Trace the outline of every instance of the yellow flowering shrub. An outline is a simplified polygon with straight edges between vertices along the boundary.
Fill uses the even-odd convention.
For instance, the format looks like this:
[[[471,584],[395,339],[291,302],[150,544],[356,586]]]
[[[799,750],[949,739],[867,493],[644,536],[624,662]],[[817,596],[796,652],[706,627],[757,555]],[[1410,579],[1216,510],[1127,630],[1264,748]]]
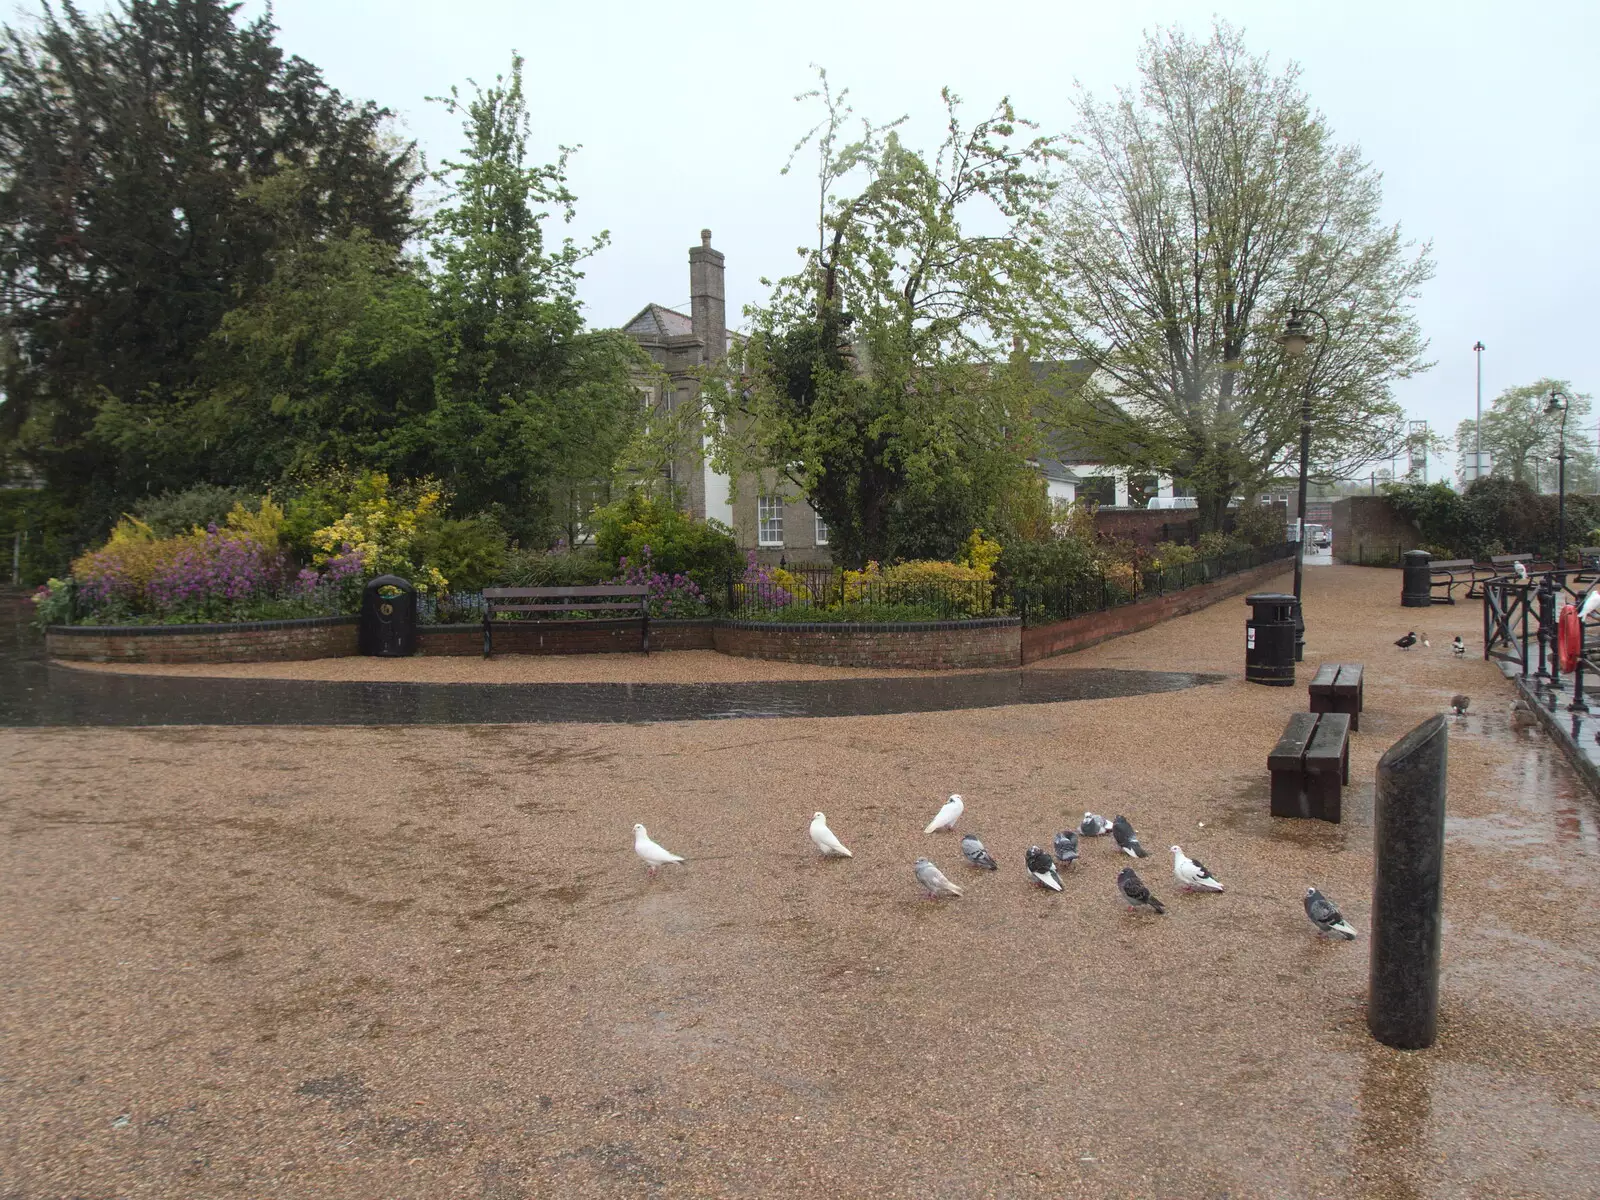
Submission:
[[[1002,553],[1002,545],[996,540],[985,538],[982,529],[975,528],[969,536],[965,544],[959,561],[976,571],[985,579],[992,579],[994,567]]]
[[[273,502],[270,495],[263,497],[256,512],[252,512],[242,503],[236,503],[226,518],[226,524],[229,529],[247,535],[265,547],[279,546],[285,522],[285,510]]]
[[[444,593],[448,588],[448,579],[434,566],[417,564],[412,557],[412,543],[417,538],[419,524],[437,509],[443,499],[438,489],[424,490],[409,504],[399,502],[389,494],[387,477],[380,474],[372,476],[365,495],[356,501],[355,507],[332,524],[316,530],[310,538],[315,551],[314,562],[318,567],[351,550],[360,554],[367,576],[392,573],[408,577],[420,593]]]

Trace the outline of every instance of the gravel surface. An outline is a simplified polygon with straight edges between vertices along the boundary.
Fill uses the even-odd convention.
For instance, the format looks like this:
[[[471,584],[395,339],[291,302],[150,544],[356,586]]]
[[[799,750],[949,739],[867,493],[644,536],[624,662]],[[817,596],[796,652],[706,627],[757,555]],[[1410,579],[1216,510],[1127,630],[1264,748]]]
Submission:
[[[1539,734],[1509,727],[1509,688],[1488,663],[1449,655],[1454,631],[1478,646],[1477,609],[1400,610],[1398,572],[1331,567],[1307,574],[1308,656],[1295,690],[1242,682],[1244,604],[1239,599],[1046,665],[1223,669],[1229,682],[1179,693],[954,713],[624,726],[0,730],[0,923],[0,1196],[25,1197],[1063,1196],[1401,1198],[1600,1195],[1600,854],[1596,804]],[[1473,709],[1453,726],[1440,1042],[1412,1055],[1374,1045],[1364,1030],[1372,770],[1381,751],[1463,690]],[[1321,658],[1367,663],[1366,706],[1341,827],[1268,818],[1264,758]],[[1124,914],[1111,839],[1087,839],[1059,897],[1027,881],[1021,854],[1089,809],[1128,815],[1155,856],[1138,866],[1169,915]],[[965,867],[954,836],[919,832],[951,790],[1002,867],[992,875]],[[1319,942],[1299,906],[1306,885],[1317,884],[1364,934],[1355,944]],[[1224,895],[1181,895],[1169,873],[1172,841],[1203,860],[1229,887]],[[650,881],[630,848],[633,821],[690,861]],[[910,866],[924,852],[967,891],[958,901],[920,900]],[[856,857],[818,860],[805,831],[818,807]],[[1412,626],[1434,647],[1403,653],[1389,644]]]

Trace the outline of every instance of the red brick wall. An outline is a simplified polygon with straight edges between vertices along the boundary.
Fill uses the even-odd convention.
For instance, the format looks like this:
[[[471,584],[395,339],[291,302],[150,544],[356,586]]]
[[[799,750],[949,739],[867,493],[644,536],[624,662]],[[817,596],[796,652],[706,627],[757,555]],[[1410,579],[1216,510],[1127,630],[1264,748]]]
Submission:
[[[357,648],[356,617],[248,624],[236,627],[200,626],[74,628],[69,632],[55,627],[46,632],[46,648],[49,658],[97,662],[155,663],[159,664],[285,661],[356,655]]]
[[[714,627],[715,648],[722,653],[746,657],[826,665],[936,670],[981,667],[1015,667],[1019,662],[1021,624],[1011,617],[991,621],[931,626],[923,629],[841,624],[832,628],[781,623],[729,622]]]
[[[1082,649],[1108,639],[1151,627],[1169,618],[1196,611],[1220,600],[1254,591],[1293,568],[1293,559],[1285,559],[1212,582],[1169,594],[1051,624],[1022,630],[1021,661],[1027,663],[1043,658]],[[1240,629],[1248,614],[1241,608]]]
[[[1332,553],[1337,560],[1346,563],[1399,566],[1405,551],[1420,548],[1421,534],[1409,521],[1398,514],[1384,496],[1350,496],[1335,501],[1332,506]]]
[[[1199,519],[1194,510],[1126,509],[1105,508],[1095,511],[1095,530],[1102,538],[1129,541],[1142,546],[1149,546],[1164,540],[1192,543],[1199,537]],[[1287,506],[1276,502],[1271,506],[1281,514],[1283,526],[1288,522]]]
[[[558,654],[636,652],[641,649],[640,625],[637,620],[497,622],[493,642],[496,654]],[[467,625],[420,627],[417,652],[424,655],[457,656],[481,655],[483,650],[482,623]],[[712,623],[708,620],[651,621],[649,644],[651,650],[713,649]]]

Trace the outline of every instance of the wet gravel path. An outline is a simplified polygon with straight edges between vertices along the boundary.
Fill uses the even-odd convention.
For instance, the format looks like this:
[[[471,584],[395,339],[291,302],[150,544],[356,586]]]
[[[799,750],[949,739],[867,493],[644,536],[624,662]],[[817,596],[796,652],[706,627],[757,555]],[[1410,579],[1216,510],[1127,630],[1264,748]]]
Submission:
[[[1153,669],[1226,676],[1208,687],[1060,703],[826,719],[362,728],[358,727],[0,728],[0,1196],[207,1197],[673,1196],[1582,1197],[1600,1193],[1600,842],[1595,804],[1541,734],[1509,725],[1509,687],[1491,666],[1444,649],[1456,626],[1476,646],[1473,608],[1428,612],[1432,652],[1403,655],[1388,644],[1407,627],[1395,572],[1330,567],[1307,575],[1308,673],[1321,657],[1368,663],[1367,701],[1341,827],[1268,818],[1264,755],[1305,689],[1254,688],[1239,679],[1245,605],[1233,601],[1023,673]],[[1434,1051],[1404,1055],[1371,1043],[1362,1012],[1367,943],[1319,943],[1298,906],[1314,882],[1367,931],[1372,767],[1384,748],[1458,691],[1474,695],[1472,712],[1452,725],[1441,1038]],[[1059,897],[1026,882],[1021,851],[1090,809],[1128,813],[1155,856],[1138,869],[1170,909],[1166,918],[1125,916],[1111,882],[1121,862],[1108,841],[1090,841]],[[1002,865],[995,875],[966,872],[954,839],[919,832],[951,790]],[[1176,894],[1164,848],[1178,841],[1229,885],[1219,897]],[[628,848],[634,820],[691,862],[650,882]],[[969,890],[949,904],[920,901],[909,868],[925,852]],[[819,807],[857,857],[819,862],[804,832]]]

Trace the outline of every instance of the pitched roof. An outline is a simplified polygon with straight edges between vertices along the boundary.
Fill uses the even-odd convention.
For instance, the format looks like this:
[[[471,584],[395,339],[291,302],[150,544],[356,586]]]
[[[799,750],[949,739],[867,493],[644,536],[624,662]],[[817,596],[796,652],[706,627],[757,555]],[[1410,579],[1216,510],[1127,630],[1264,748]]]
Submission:
[[[668,338],[694,335],[693,321],[690,316],[653,303],[648,305],[624,326],[623,331],[637,338]]]
[[[1094,372],[1094,365],[1086,359],[1032,360],[1027,363],[1030,378],[1044,390],[1052,399],[1061,400],[1080,387]],[[1041,466],[1053,460],[1056,465],[1099,462],[1098,457],[1076,444],[1060,430],[1050,428],[1047,420],[1041,420],[1041,435],[1049,458],[1041,457]],[[1043,413],[1035,413],[1038,417],[1045,418]]]

